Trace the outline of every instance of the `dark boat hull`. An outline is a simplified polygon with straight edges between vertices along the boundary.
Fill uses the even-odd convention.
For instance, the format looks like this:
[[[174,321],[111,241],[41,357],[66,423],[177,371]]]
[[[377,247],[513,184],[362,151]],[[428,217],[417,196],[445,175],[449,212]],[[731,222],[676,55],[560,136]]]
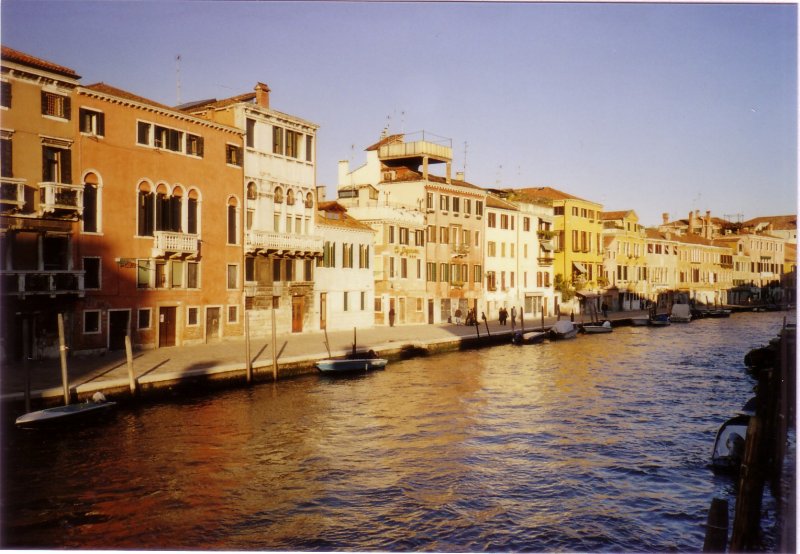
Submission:
[[[88,419],[98,417],[116,406],[116,402],[87,402],[89,403],[73,404],[45,409],[28,413],[23,415],[16,419],[16,426],[23,428],[38,428],[48,426],[70,423],[74,421]]]

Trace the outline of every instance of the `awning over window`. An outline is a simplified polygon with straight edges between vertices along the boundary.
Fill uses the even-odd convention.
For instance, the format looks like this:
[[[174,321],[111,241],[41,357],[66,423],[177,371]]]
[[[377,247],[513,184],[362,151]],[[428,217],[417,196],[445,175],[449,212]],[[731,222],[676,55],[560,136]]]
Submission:
[[[543,240],[539,242],[543,250],[545,250],[551,253],[554,249],[553,243],[551,241],[547,240]]]
[[[581,273],[588,273],[587,269],[581,263],[577,262],[573,262],[574,267]]]

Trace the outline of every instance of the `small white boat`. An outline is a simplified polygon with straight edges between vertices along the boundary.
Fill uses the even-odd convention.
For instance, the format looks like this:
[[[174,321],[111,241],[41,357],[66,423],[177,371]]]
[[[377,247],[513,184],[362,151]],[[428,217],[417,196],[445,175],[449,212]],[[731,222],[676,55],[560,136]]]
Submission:
[[[712,453],[712,466],[715,471],[738,471],[741,464],[744,453],[745,441],[750,418],[750,415],[739,415],[730,419],[724,423],[717,432]]]
[[[575,338],[577,335],[578,329],[570,320],[558,320],[549,331],[550,338],[557,340],[561,340]]]
[[[329,359],[317,361],[315,365],[321,372],[328,373],[348,372],[359,371],[366,371],[385,368],[388,362],[388,359],[378,358],[355,358],[353,359]]]
[[[517,331],[512,336],[512,343],[517,345],[534,344],[543,342],[547,337],[547,332],[543,331],[531,331],[525,332]]]
[[[594,323],[586,324],[582,325],[582,329],[584,333],[588,334],[592,334],[609,333],[613,331],[610,321],[607,320],[602,323]]]
[[[82,403],[65,405],[31,412],[25,414],[17,418],[15,423],[18,427],[25,428],[39,428],[52,425],[66,423],[98,416],[102,413],[116,406],[116,402],[106,401],[104,396],[101,395],[100,400],[93,400]]]
[[[690,306],[687,304],[674,304],[671,313],[669,317],[670,321],[676,323],[681,323],[690,322],[692,318]]]

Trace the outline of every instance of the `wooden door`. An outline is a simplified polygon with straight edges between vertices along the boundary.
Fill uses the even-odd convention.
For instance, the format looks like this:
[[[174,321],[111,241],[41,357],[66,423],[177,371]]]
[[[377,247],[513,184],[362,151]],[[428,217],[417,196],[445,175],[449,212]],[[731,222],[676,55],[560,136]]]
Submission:
[[[327,300],[327,293],[320,293],[320,330],[326,329]]]
[[[176,342],[176,307],[159,307],[159,347],[175,346]]]
[[[220,307],[208,307],[206,310],[206,323],[205,327],[206,331],[206,343],[219,341],[220,319]]]
[[[129,312],[126,310],[113,310],[109,312],[109,350],[121,350],[125,348],[125,338],[129,330]]]
[[[433,325],[434,321],[434,300],[429,298],[428,303],[428,323]]]
[[[304,298],[301,296],[292,296],[292,333],[298,333],[302,332],[303,322],[303,314]]]

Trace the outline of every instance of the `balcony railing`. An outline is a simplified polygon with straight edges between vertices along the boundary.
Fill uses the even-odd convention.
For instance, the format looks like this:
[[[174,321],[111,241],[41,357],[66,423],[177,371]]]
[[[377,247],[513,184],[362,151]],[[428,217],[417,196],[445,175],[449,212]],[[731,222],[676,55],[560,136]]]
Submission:
[[[21,209],[25,203],[25,198],[24,194],[26,181],[25,179],[18,179],[3,177],[0,181],[0,208],[4,210],[7,209]]]
[[[386,144],[379,147],[379,158],[384,159],[415,157],[429,156],[437,159],[448,160],[452,160],[452,148],[442,145],[433,143],[428,141],[420,140],[420,141]]]
[[[174,257],[181,256],[194,257],[199,254],[199,241],[197,235],[185,233],[169,231],[155,231],[152,252],[152,257]]]
[[[81,215],[83,211],[83,186],[52,182],[40,182],[39,185],[40,198],[39,209],[40,214],[49,213],[53,213],[57,211],[73,213],[77,215]]]
[[[14,295],[23,298],[28,295],[48,295],[55,298],[57,295],[74,294],[84,297],[84,271],[56,270],[52,271],[42,270],[32,270],[28,271],[2,271],[2,294],[7,295]]]
[[[323,249],[323,237],[316,235],[296,235],[269,231],[251,230],[246,232],[246,251],[250,253],[268,253],[273,252],[299,256],[304,255],[309,256],[322,255]]]
[[[540,266],[552,266],[554,262],[554,258],[549,256],[545,256],[547,257],[538,257],[537,259]]]

